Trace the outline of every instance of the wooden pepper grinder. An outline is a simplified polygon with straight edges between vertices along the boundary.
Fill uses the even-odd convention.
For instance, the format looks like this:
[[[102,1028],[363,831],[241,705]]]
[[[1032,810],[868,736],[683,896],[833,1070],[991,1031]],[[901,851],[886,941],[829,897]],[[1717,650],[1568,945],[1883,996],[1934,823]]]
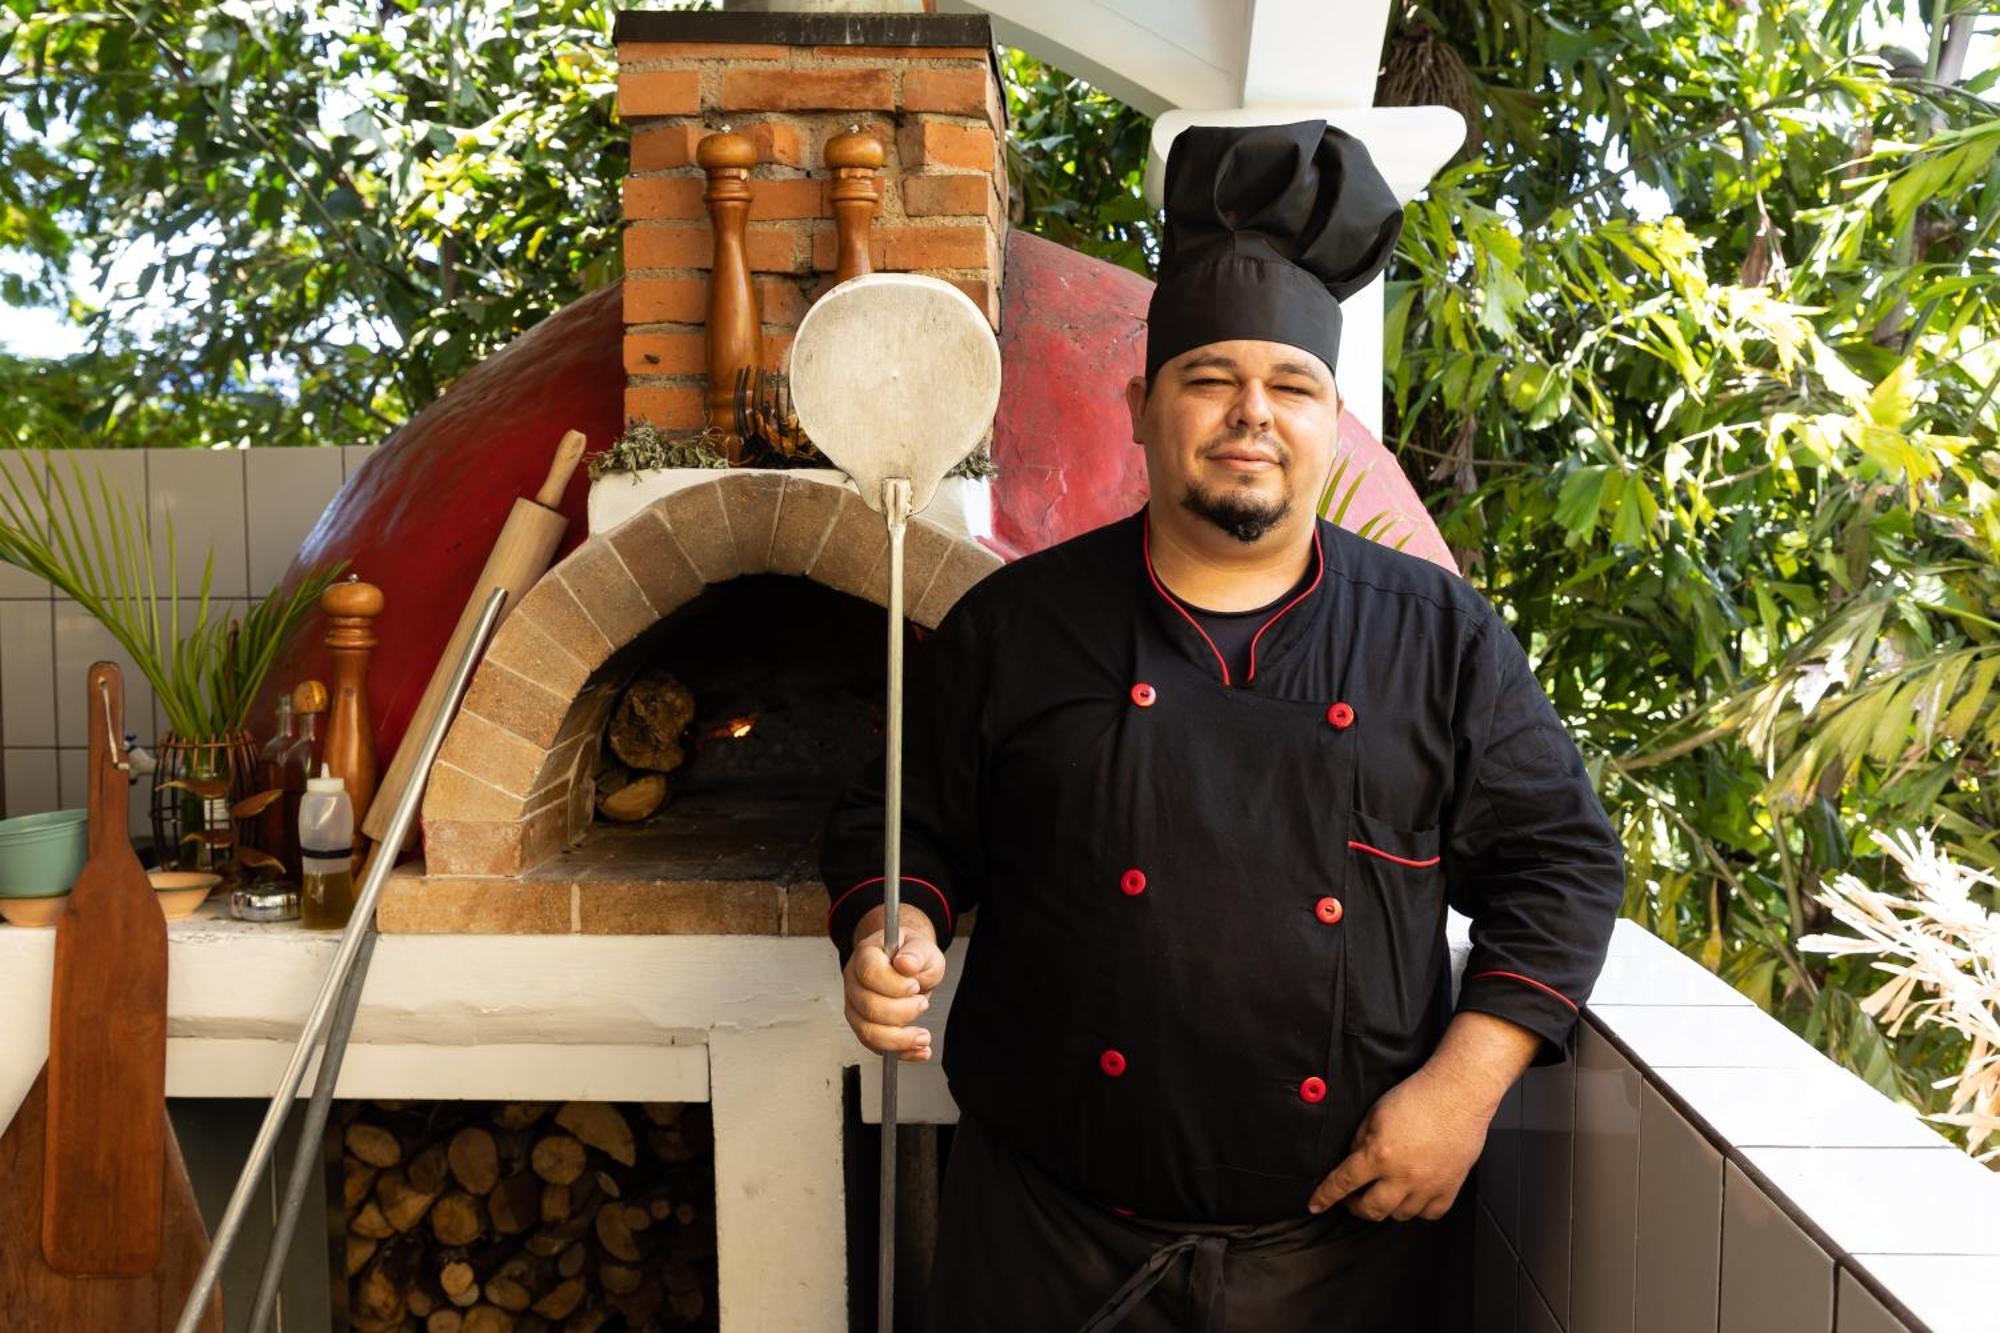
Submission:
[[[872,271],[868,238],[879,199],[877,174],[887,160],[882,142],[854,124],[848,131],[831,137],[825,144],[824,159],[833,181],[829,194],[836,227],[837,255],[834,279],[836,284]]]
[[[761,362],[761,315],[747,255],[746,232],[750,200],[749,171],[756,161],[756,149],[750,138],[725,128],[704,138],[697,147],[697,161],[708,177],[704,198],[709,210],[714,240],[705,339],[708,370],[707,411],[710,426],[725,436],[723,452],[731,464],[740,460],[742,441],[735,428],[735,396],[739,379],[746,373],[754,379]]]
[[[351,575],[346,580],[329,586],[320,598],[329,622],[325,640],[331,659],[330,714],[321,754],[322,762],[343,781],[354,811],[367,811],[377,784],[377,756],[368,711],[366,679],[370,653],[378,641],[371,626],[385,605],[382,590]],[[357,832],[352,864],[359,867],[365,850],[365,838]]]

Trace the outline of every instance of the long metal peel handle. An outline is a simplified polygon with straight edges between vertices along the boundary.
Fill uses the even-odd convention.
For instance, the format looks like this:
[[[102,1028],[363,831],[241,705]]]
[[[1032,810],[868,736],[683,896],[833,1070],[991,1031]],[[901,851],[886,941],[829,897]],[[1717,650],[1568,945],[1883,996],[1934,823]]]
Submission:
[[[888,525],[889,553],[887,716],[885,757],[884,948],[892,967],[900,942],[900,864],[903,766],[902,761],[903,700],[904,542],[911,505],[911,482],[904,478],[889,478],[883,482],[883,512]],[[893,1051],[882,1055],[881,1168],[879,1192],[878,1321],[879,1333],[893,1333],[894,1299],[897,1139],[897,1079],[899,1056]]]
[[[277,1088],[175,1328],[175,1333],[195,1333],[229,1252],[239,1235],[255,1188],[274,1153],[279,1133],[367,932],[372,929],[377,899],[409,832],[430,771],[477,662],[497,624],[506,599],[505,589],[493,590],[453,673],[443,701],[425,734],[410,783],[395,807],[387,832],[373,852],[351,919],[344,931],[332,965],[305,1022],[301,1035]]]

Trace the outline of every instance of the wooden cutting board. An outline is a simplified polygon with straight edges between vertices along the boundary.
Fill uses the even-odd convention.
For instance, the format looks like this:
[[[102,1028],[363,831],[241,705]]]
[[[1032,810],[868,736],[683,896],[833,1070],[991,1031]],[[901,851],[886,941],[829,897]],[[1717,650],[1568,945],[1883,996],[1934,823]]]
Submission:
[[[56,1271],[44,1259],[41,1232],[46,1121],[46,1072],[38,1076],[16,1117],[0,1140],[0,1307],[8,1333],[171,1333],[208,1250],[208,1237],[176,1139],[167,1132],[160,1185],[163,1204],[160,1259],[154,1270],[140,1277],[81,1277]],[[224,1333],[222,1298],[218,1289],[199,1326],[203,1333]]]
[[[116,664],[100,661],[89,670],[86,699],[90,734],[89,856],[56,929],[48,1063],[0,1143],[0,1305],[8,1328],[59,1333],[171,1329],[208,1244],[164,1105],[166,960],[166,923],[127,833],[128,781],[122,768],[123,689]],[[204,1327],[221,1328],[219,1299]]]

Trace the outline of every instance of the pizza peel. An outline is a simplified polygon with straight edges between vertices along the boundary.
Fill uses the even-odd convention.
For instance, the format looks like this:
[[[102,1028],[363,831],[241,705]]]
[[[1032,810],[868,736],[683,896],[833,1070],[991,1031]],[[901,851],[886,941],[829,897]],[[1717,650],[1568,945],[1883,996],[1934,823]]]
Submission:
[[[836,286],[809,309],[796,332],[791,352],[790,387],[798,422],[817,449],[848,474],[864,502],[883,515],[889,540],[888,637],[884,863],[885,951],[892,959],[899,946],[903,679],[904,543],[907,519],[930,503],[946,473],[975,449],[991,428],[999,397],[1001,363],[997,341],[984,313],[958,289],[943,281],[918,275],[885,273],[860,276]],[[896,1184],[897,1056],[882,1056],[881,1158],[878,1272],[878,1328],[886,1333],[893,1329]]]

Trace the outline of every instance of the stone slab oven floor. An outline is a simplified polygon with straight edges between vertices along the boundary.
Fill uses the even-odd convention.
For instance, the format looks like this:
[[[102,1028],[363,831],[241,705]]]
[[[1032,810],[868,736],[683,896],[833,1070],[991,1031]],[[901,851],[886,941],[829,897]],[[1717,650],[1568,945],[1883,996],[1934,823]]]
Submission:
[[[746,798],[709,793],[674,799],[665,811],[641,825],[594,824],[582,843],[515,877],[430,877],[418,861],[399,868],[384,887],[377,918],[384,933],[628,934],[821,936],[829,899],[817,873],[816,834],[821,811],[778,797]]]

